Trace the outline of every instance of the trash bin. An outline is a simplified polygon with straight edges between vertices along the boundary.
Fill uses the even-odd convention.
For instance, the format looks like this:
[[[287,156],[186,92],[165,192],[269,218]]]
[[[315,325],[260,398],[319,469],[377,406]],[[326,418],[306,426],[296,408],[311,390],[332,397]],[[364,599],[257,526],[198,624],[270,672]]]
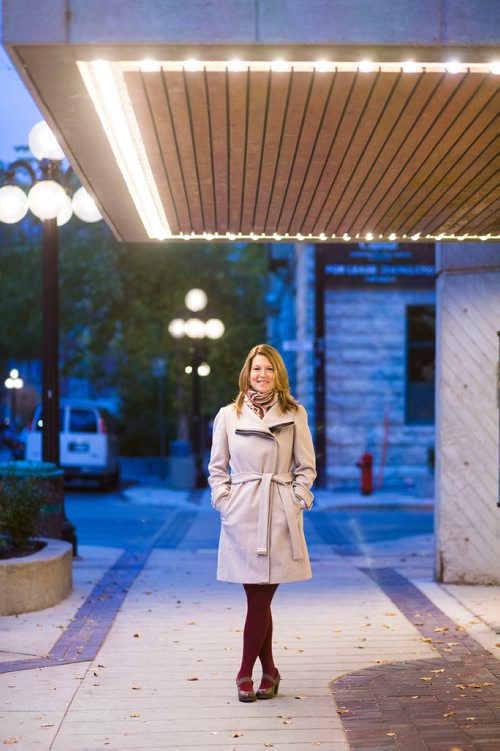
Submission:
[[[63,539],[64,499],[64,490],[63,485],[64,471],[51,462],[21,461],[0,462],[0,478],[11,475],[34,478],[43,491],[43,498],[39,513],[37,534],[41,536],[59,539]]]
[[[195,487],[195,463],[191,445],[188,441],[172,441],[170,444],[170,484],[173,489],[191,489]]]

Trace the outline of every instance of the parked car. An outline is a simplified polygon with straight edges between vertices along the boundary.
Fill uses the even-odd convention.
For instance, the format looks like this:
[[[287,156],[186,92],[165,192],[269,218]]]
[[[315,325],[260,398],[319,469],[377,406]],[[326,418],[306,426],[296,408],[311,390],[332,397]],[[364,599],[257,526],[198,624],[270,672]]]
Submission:
[[[117,435],[118,431],[116,420],[106,409],[91,401],[67,399],[60,401],[60,461],[67,479],[73,478],[97,480],[102,488],[110,488],[118,484],[119,478],[118,445]],[[42,407],[40,403],[36,408],[27,433],[25,456],[27,460],[42,460],[42,434],[43,422]]]

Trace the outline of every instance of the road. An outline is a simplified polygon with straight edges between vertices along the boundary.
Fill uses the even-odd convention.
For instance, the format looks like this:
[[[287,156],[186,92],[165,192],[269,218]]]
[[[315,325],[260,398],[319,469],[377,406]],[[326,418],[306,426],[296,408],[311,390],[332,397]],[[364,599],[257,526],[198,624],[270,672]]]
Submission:
[[[154,544],[157,548],[208,549],[217,547],[219,527],[218,514],[207,504],[199,505],[201,496],[195,492],[189,496],[189,501],[178,506],[147,502],[147,498],[138,503],[132,501],[120,492],[105,493],[83,489],[66,491],[66,515],[75,524],[79,543],[84,544],[128,548]],[[391,541],[415,535],[431,534],[433,529],[433,511],[430,507],[412,508],[397,506],[393,508],[315,510],[305,514],[305,532],[309,543],[331,545],[337,552],[355,554],[362,551],[364,545],[374,542]]]

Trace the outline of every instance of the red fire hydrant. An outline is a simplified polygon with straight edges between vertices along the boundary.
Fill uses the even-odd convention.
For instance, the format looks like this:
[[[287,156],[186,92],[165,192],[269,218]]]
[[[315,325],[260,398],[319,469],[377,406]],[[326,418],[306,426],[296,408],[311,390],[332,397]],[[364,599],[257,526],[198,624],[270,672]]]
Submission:
[[[370,495],[373,491],[373,455],[369,452],[364,452],[361,457],[359,462],[355,465],[361,469],[360,486],[360,490],[363,495]]]

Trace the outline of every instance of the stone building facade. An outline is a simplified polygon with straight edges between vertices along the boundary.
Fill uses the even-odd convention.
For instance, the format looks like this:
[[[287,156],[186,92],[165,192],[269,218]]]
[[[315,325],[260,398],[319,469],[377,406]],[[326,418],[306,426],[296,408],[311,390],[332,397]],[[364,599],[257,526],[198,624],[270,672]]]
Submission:
[[[359,459],[365,451],[371,452],[374,462],[374,487],[406,487],[420,495],[432,494],[434,443],[434,313],[435,307],[434,248],[406,249],[401,246],[349,246],[350,250],[335,246],[289,245],[286,272],[282,246],[278,251],[281,257],[280,278],[288,277],[288,285],[278,281],[275,263],[269,297],[280,300],[279,313],[270,309],[270,341],[283,350],[289,367],[295,392],[307,409],[315,435],[322,483],[329,488],[353,488],[359,485]],[[399,260],[399,273],[392,262]]]

